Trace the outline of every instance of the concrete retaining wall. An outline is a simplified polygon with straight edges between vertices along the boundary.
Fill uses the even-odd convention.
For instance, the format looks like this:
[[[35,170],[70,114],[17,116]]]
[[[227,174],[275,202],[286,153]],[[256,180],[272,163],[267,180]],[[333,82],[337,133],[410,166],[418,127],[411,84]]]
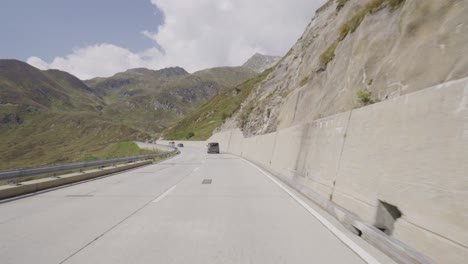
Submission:
[[[464,263],[468,256],[468,184],[468,78],[447,83],[404,96],[304,124],[280,130],[274,133],[244,139],[240,130],[233,130],[213,135],[208,141],[219,141],[222,151],[239,155],[260,164],[271,171],[289,179],[356,214],[368,222],[380,227],[386,227],[389,233],[440,263]],[[387,204],[397,207],[402,214],[394,223],[389,222]]]

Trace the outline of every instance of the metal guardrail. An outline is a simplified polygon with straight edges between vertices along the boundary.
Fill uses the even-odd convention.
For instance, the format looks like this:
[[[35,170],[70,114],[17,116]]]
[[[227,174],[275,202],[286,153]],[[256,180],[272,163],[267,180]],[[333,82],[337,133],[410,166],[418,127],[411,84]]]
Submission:
[[[128,163],[137,161],[141,160],[154,159],[152,158],[162,157],[178,153],[178,149],[173,147],[169,147],[173,149],[172,151],[165,152],[157,154],[152,154],[128,157],[119,158],[104,160],[100,160],[85,162],[81,162],[64,164],[49,166],[31,168],[19,169],[4,171],[0,171],[0,182],[8,181],[15,183],[23,179],[30,177],[45,175],[50,174],[56,175],[57,173],[76,170],[80,170],[81,171],[86,168],[99,167],[110,165],[114,165],[124,163]]]

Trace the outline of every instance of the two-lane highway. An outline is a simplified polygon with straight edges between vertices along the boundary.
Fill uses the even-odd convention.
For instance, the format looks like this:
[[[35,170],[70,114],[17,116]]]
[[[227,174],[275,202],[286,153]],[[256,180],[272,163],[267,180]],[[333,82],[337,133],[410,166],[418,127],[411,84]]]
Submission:
[[[164,162],[112,176],[75,185],[0,204],[0,263],[201,263],[365,263],[362,259],[281,188],[251,164],[235,156],[224,154],[206,154],[202,149],[184,148],[181,155]]]

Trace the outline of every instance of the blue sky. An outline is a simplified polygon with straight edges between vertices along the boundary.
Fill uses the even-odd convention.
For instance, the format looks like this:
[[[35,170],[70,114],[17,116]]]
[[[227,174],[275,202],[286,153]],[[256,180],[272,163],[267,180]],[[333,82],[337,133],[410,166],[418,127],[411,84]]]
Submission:
[[[255,53],[282,56],[287,52],[302,34],[319,6],[327,0],[1,0],[0,13],[0,59],[11,58],[22,60],[40,69],[57,69],[69,72],[82,79],[105,77],[133,68],[143,67],[152,69],[179,66],[190,72],[218,66],[239,66]]]
[[[135,52],[153,47],[156,43],[140,33],[149,29],[155,30],[163,21],[163,15],[159,9],[148,0],[81,0],[77,1],[65,0],[2,0],[0,11],[0,29],[2,37],[0,44],[0,58],[13,58],[25,60],[31,56],[38,56],[45,60],[50,60],[59,55],[66,55],[74,48],[83,47],[97,43],[112,43]]]

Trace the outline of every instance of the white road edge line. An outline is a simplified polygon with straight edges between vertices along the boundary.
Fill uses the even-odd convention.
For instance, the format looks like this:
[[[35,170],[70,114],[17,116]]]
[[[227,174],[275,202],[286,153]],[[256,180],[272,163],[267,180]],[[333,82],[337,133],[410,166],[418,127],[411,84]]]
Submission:
[[[284,185],[278,181],[270,174],[248,160],[241,158],[245,161],[254,167],[266,176],[283,190],[291,197],[295,200],[317,219],[320,222],[339,239],[346,245],[351,249],[360,257],[369,264],[380,264],[380,262],[372,256],[366,251],[361,247],[353,241],[321,215],[317,211],[312,208],[300,198],[298,197],[288,189]]]
[[[156,203],[163,199],[164,198],[176,188],[176,185],[173,186],[168,190],[152,201],[152,203]]]

